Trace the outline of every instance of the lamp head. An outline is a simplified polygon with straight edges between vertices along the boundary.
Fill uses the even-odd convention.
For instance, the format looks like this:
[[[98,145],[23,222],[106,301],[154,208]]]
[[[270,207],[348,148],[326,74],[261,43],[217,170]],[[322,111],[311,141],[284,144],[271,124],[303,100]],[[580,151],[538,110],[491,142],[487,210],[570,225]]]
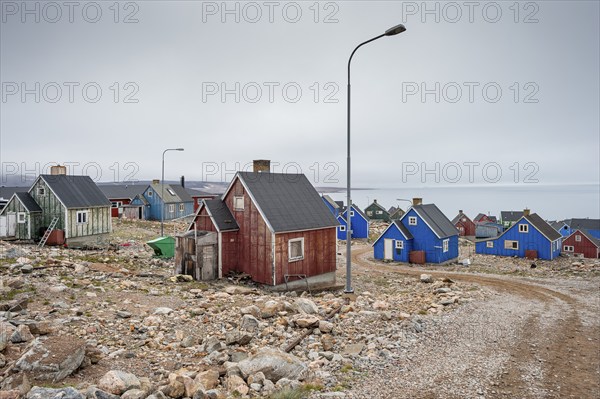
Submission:
[[[385,35],[387,36],[391,36],[396,35],[405,31],[407,30],[403,24],[399,24],[385,31]]]

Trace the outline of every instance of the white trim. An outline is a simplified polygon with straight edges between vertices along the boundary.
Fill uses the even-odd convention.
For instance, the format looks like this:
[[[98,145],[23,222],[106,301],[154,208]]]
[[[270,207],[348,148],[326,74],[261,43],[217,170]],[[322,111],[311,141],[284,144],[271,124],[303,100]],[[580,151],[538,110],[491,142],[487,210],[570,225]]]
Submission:
[[[305,254],[304,237],[297,237],[299,238],[288,239],[288,263],[302,260],[305,258]],[[292,257],[291,248],[292,250],[292,243],[297,243],[295,242],[300,242],[301,248],[301,256],[296,257]]]
[[[564,245],[563,247],[563,251],[566,252],[574,252],[574,246],[568,245]]]
[[[218,236],[218,278],[221,279],[222,277],[222,250],[223,252],[222,243],[222,233],[219,231],[217,232]]]
[[[442,241],[443,246],[442,247],[443,249],[443,253],[449,252],[449,238],[447,238]]]
[[[358,209],[356,207],[353,203],[352,206],[353,209],[350,210],[355,213],[349,217],[353,217],[357,215],[359,216],[368,223],[371,221],[364,216],[363,216],[361,212],[356,210]],[[344,216],[348,211],[348,209],[345,209],[347,210],[340,215],[341,216],[345,219],[343,220],[348,220]]]
[[[233,210],[234,212],[238,211],[245,211],[245,205],[244,196],[237,195],[233,195]],[[242,201],[241,208],[239,205],[238,207],[240,199]]]
[[[486,248],[494,248],[494,240],[489,240],[487,241],[486,242]]]
[[[528,233],[529,231],[528,226],[529,228],[529,224],[525,223],[522,223],[518,224],[518,232],[521,233]]]
[[[276,235],[273,231],[271,235],[272,236],[271,241],[272,263],[271,261],[272,267],[272,285],[275,286],[276,284]]]
[[[592,243],[596,248],[600,248],[596,244],[584,231],[580,229],[577,229],[573,231],[569,236],[565,237],[564,238],[563,242],[569,239],[570,237],[578,232],[582,235],[585,236],[588,241]]]
[[[504,249],[511,250],[519,251],[519,241],[517,240],[504,240]],[[508,247],[507,248],[507,244],[508,242],[515,243],[517,244],[516,249],[514,246]]]
[[[395,240],[395,249],[404,249],[404,241],[400,240],[396,240],[395,238],[394,242]]]
[[[74,212],[76,212],[77,224],[78,225],[86,224],[89,223],[89,210],[78,210]],[[80,219],[80,215],[82,215],[82,217]],[[85,215],[85,219],[83,216],[83,215]],[[85,220],[85,221],[83,220],[84,218]]]
[[[346,232],[346,225],[339,225],[338,227],[340,232]]]
[[[578,234],[577,236],[576,234],[574,238],[575,242],[582,242],[581,235],[582,234]]]
[[[27,222],[26,214],[27,216],[27,212],[21,212],[17,211],[16,216],[17,225],[18,224],[25,224],[26,220]],[[22,215],[22,219],[21,221],[21,217]]]
[[[417,226],[418,224],[418,218],[415,216],[412,216],[408,217],[408,225],[411,226]]]
[[[380,235],[373,243],[371,246],[374,247],[374,246],[386,233],[392,226],[395,226],[396,228],[405,239],[405,241],[407,241],[411,239],[407,237],[398,226],[397,227],[393,221]],[[400,223],[400,221],[397,222]]]

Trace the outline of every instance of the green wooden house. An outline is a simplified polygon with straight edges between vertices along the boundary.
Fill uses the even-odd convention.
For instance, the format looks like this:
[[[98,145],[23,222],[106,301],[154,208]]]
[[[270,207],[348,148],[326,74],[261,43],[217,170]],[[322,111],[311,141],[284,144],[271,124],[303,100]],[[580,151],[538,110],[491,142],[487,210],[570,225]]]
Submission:
[[[365,214],[372,220],[378,220],[387,222],[391,221],[389,212],[374,199],[373,203],[368,206],[365,210]]]
[[[79,246],[95,244],[105,240],[112,231],[111,214],[111,203],[94,183],[89,176],[71,176],[70,175],[39,175],[27,193],[15,193],[6,206],[0,213],[0,236],[9,237],[25,240],[38,240],[56,217],[57,221],[54,230],[63,230],[65,244],[72,246]]]

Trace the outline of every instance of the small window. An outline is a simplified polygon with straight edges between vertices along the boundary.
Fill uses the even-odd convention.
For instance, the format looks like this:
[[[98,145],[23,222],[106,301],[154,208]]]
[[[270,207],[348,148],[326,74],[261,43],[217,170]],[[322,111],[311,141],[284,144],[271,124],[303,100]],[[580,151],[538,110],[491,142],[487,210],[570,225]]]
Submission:
[[[409,217],[409,225],[417,225],[417,218],[415,217]]]
[[[372,216],[373,212],[371,211],[367,211],[366,213],[368,216]]]
[[[445,239],[444,241],[443,239],[443,252],[448,252],[449,250],[449,239]]]
[[[466,218],[463,217],[461,220],[462,222],[466,222]]]
[[[304,238],[299,238],[295,239],[289,240],[288,244],[289,256],[289,261],[293,261],[300,260],[304,258]]]
[[[88,211],[77,211],[76,216],[77,220],[77,224],[83,224],[88,223]]]
[[[171,188],[167,188],[167,192],[172,196],[176,196],[176,194]]]
[[[234,210],[239,211],[243,211],[244,209],[244,197],[242,196],[234,196],[233,200]]]
[[[507,249],[518,250],[519,248],[518,241],[508,240],[507,239],[504,243],[504,248]]]
[[[170,204],[169,207],[169,211],[170,213],[174,213],[175,209],[175,205],[174,204]]]
[[[37,192],[38,195],[40,196],[44,196],[45,194],[45,188],[43,187],[38,187]]]
[[[575,237],[575,241],[577,242],[581,242],[581,235],[576,235]]]
[[[339,226],[339,231],[343,232],[346,231],[346,226],[342,225]]]
[[[377,215],[382,215],[383,213],[383,211],[379,210],[377,211],[376,212]]]
[[[519,224],[519,232],[524,233],[528,233],[528,225],[526,224]]]
[[[396,240],[395,243],[395,248],[398,249],[403,249],[403,246],[404,242],[400,240]]]
[[[150,189],[147,193],[149,197],[152,197],[153,195],[153,191],[151,190]]]
[[[486,243],[486,247],[489,248],[493,248],[494,246],[494,242],[492,241],[487,241]]]
[[[17,215],[17,222],[21,224],[26,222],[26,213],[24,212],[18,212]]]
[[[179,204],[179,211],[182,212],[184,211],[184,204]]]
[[[574,252],[574,246],[565,245],[564,247],[564,251],[567,252]]]
[[[350,216],[353,217],[355,216],[355,213],[352,209],[350,212]]]
[[[117,208],[122,206],[124,204],[120,201],[115,201],[111,202],[111,207],[113,208]]]

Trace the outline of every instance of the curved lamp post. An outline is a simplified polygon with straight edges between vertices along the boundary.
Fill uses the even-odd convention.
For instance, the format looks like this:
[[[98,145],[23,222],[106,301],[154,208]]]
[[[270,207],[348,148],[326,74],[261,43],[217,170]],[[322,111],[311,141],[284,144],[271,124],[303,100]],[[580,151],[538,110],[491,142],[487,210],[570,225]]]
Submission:
[[[170,149],[167,149],[163,151],[162,156],[162,166],[161,187],[161,197],[162,201],[161,218],[161,229],[160,236],[163,237],[164,231],[164,215],[165,209],[164,188],[164,157],[166,152],[171,151],[184,151],[184,149],[182,148],[174,148]]]
[[[347,224],[346,235],[346,282],[345,293],[354,293],[351,282],[351,237],[352,233],[351,226],[351,218],[350,214],[352,209],[351,194],[351,155],[350,151],[351,145],[350,135],[351,117],[351,88],[350,79],[351,61],[356,51],[362,46],[385,36],[392,36],[404,32],[406,29],[404,25],[400,24],[387,30],[382,34],[360,44],[354,49],[349,58],[348,63],[347,97],[347,207],[346,220]]]

